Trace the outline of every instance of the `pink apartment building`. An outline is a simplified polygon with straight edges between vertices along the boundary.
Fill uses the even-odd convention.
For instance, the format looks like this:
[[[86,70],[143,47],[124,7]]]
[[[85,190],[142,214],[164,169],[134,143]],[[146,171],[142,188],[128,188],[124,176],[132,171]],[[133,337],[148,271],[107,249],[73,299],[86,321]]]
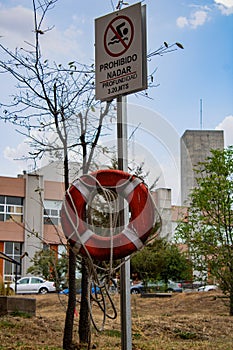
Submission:
[[[21,266],[18,272],[21,276],[25,275],[33,257],[36,251],[49,246],[58,251],[64,249],[65,239],[60,224],[60,210],[64,194],[64,187],[62,182],[45,180],[43,175],[39,174],[28,174],[24,173],[16,178],[8,177],[0,177],[0,252],[4,253],[8,256],[21,263]],[[13,279],[15,266],[7,261],[0,259],[0,273],[4,278],[5,281]]]

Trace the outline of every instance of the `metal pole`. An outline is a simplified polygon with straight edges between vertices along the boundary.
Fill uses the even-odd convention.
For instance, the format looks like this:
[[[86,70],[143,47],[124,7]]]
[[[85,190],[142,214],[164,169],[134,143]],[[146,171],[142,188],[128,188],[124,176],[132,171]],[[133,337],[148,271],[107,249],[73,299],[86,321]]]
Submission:
[[[120,275],[120,291],[121,295],[120,299],[121,315],[121,350],[132,350],[132,338],[131,315],[130,285],[130,259],[123,259],[124,264],[122,264]],[[126,96],[119,96],[117,99],[117,136],[118,158],[118,169],[128,172],[128,158],[127,135],[127,101]],[[126,219],[128,211],[127,209],[120,211],[120,225],[122,226],[126,223]],[[123,200],[122,201],[120,208],[124,205]]]
[[[15,294],[17,294],[17,287],[18,273],[18,266],[19,265],[15,264]]]
[[[202,111],[202,99],[200,99],[200,128],[202,131],[203,126]]]

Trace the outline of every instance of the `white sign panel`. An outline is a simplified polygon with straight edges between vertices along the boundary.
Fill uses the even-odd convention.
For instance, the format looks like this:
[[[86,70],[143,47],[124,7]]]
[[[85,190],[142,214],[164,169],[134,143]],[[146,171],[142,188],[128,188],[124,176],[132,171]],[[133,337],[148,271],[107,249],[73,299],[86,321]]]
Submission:
[[[120,95],[123,95],[142,90],[147,89],[146,48],[146,28],[145,5],[141,7],[141,2],[124,9],[99,18],[95,20],[95,48],[96,80],[96,99],[102,100],[110,100]]]

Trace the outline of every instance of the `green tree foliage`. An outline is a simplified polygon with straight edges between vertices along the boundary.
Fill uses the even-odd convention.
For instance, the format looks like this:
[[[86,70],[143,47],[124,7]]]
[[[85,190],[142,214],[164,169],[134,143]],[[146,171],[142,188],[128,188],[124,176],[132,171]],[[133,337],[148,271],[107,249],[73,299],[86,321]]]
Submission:
[[[177,230],[177,234],[178,238],[183,240],[188,245],[190,255],[195,265],[195,269],[216,279],[224,293],[230,295],[230,315],[233,315],[233,146],[223,150],[212,150],[211,156],[207,158],[205,162],[199,163],[195,170],[197,175],[196,179],[197,185],[193,190],[190,196],[191,202],[188,211],[188,217],[179,224]]]
[[[54,280],[57,288],[61,285],[65,285],[68,269],[68,261],[67,256],[65,253],[57,257],[55,252],[49,248],[45,250],[41,250],[36,252],[32,260],[33,265],[28,268],[27,272],[36,275],[41,276],[48,280]]]
[[[143,280],[150,280],[148,279],[157,280],[164,280],[166,283],[169,279],[176,280],[190,279],[191,275],[191,268],[190,263],[185,255],[179,251],[179,248],[174,244],[161,239],[156,239],[152,244],[147,246],[141,251],[137,253],[132,257],[131,262],[131,269],[132,273],[139,273]]]

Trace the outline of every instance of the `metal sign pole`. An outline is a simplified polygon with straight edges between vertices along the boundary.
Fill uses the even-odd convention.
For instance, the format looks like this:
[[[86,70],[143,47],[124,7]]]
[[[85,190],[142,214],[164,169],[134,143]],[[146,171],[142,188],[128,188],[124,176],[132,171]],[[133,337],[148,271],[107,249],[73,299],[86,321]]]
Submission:
[[[121,346],[122,350],[132,350],[132,340],[131,317],[131,311],[130,288],[130,259],[123,259],[122,263],[123,262],[120,273],[120,291],[121,295],[120,299],[121,315]],[[118,169],[128,172],[128,158],[127,135],[127,100],[126,96],[119,96],[117,99],[117,136],[118,158]],[[129,211],[126,209],[120,211],[120,225],[123,226],[126,221],[126,215]],[[124,204],[122,200],[120,208],[123,208]]]
[[[117,97],[117,119],[118,165],[119,170],[128,171],[127,146],[127,118],[126,107],[127,109],[126,95],[143,90],[147,89],[147,70],[146,47],[146,6],[141,6],[140,2],[121,10],[113,12],[105,16],[100,17],[95,20],[95,57],[96,67],[95,71],[96,81],[96,86],[95,91],[97,100],[108,101]],[[122,350],[132,350],[131,308],[130,297],[130,259],[125,259],[120,272],[121,296],[121,326]],[[121,227],[128,223],[128,212],[124,207],[124,199],[120,203],[120,207],[125,209],[119,211],[119,219]]]

